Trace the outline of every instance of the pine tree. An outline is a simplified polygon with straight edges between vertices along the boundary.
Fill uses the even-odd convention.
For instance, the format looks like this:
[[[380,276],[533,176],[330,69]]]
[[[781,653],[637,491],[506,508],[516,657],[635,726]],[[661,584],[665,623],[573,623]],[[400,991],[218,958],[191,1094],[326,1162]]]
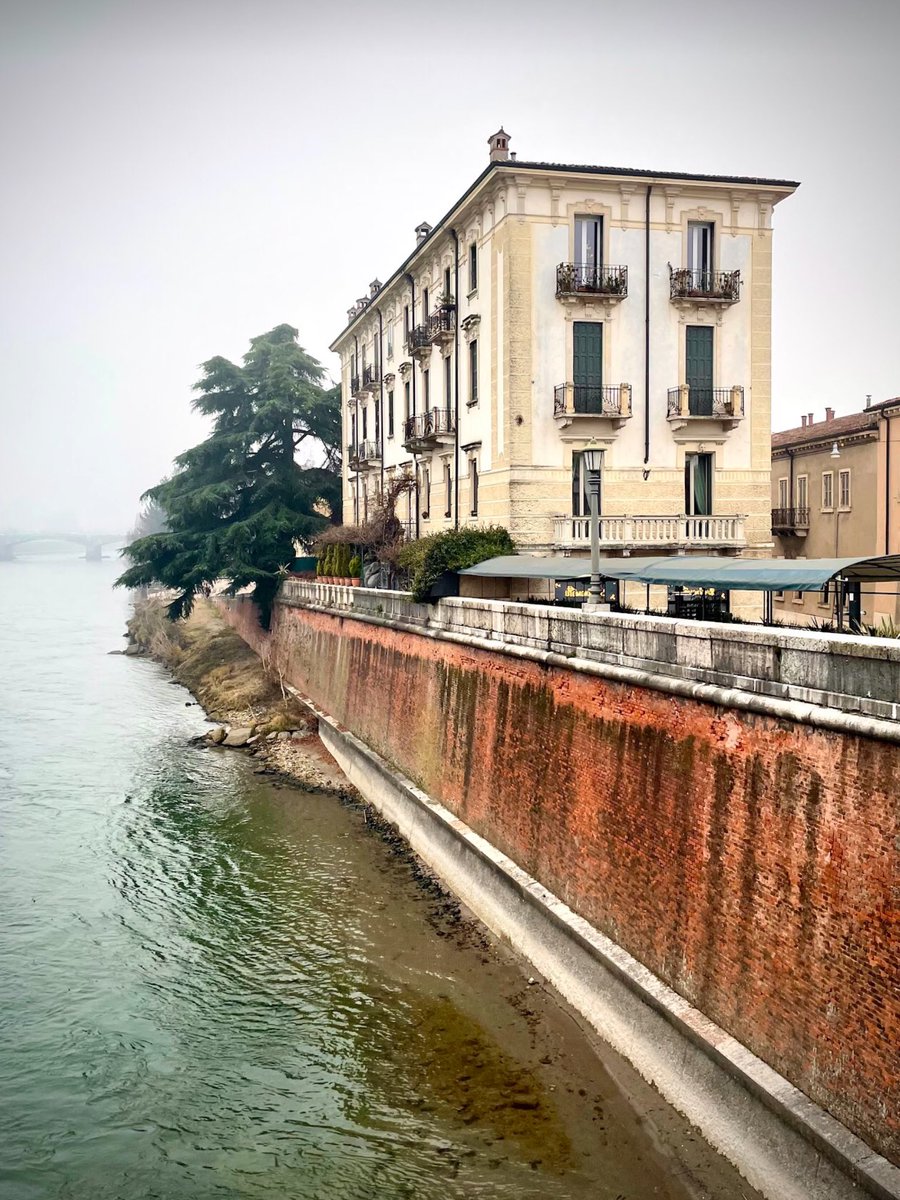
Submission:
[[[203,364],[192,407],[214,421],[209,438],[177,457],[175,474],[147,492],[143,498],[159,506],[165,515],[167,530],[135,540],[124,550],[132,565],[117,579],[117,585],[135,588],[157,582],[180,593],[167,609],[172,620],[189,615],[196,595],[208,592],[216,581],[226,580],[230,595],[252,583],[263,626],[267,627],[282,568],[294,558],[294,540],[309,541],[331,521],[340,521],[340,389],[324,389],[322,366],[299,346],[297,329],[284,325],[253,339],[241,366],[218,356]],[[322,465],[300,465],[295,458],[302,445],[307,460],[317,453]]]

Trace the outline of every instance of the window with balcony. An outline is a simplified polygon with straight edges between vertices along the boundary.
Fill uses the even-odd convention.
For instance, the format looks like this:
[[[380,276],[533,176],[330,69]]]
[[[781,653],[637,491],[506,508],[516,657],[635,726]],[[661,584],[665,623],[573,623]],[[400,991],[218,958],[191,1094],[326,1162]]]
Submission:
[[[409,420],[411,413],[411,387],[410,382],[404,382],[404,423]]]
[[[839,471],[839,507],[843,510],[848,510],[851,506],[851,473],[849,469]]]
[[[368,436],[368,405],[364,404],[361,409],[362,425],[362,440],[365,441]]]
[[[420,500],[421,506],[421,515],[424,520],[430,518],[431,482],[431,472],[429,464],[422,464],[420,476],[421,484]]]
[[[423,288],[421,302],[422,320],[423,324],[427,324],[429,316],[429,288]]]
[[[473,339],[469,344],[469,397],[468,404],[473,405],[477,403],[478,399],[478,343],[477,339]]]
[[[452,513],[452,486],[451,467],[449,461],[444,463],[444,486],[445,496],[444,517],[449,518]]]
[[[789,506],[789,481],[787,477],[778,479],[778,508],[785,511]]]
[[[427,410],[430,404],[430,369],[425,369],[422,374],[423,390],[423,410]]]
[[[449,409],[452,402],[452,362],[449,355],[443,359],[444,385],[444,406]]]
[[[822,473],[822,508],[829,511],[833,509],[834,505],[834,477],[832,471]]]
[[[689,516],[707,516],[712,514],[712,493],[714,457],[711,453],[692,453],[685,456],[685,513]]]
[[[599,322],[575,321],[573,327],[573,408],[576,413],[601,412],[602,406],[603,325]]]
[[[576,268],[582,268],[585,272],[596,274],[603,264],[603,222],[601,217],[583,216],[576,216],[574,226],[574,258]]]
[[[405,304],[403,311],[404,335],[404,345],[408,343],[411,328],[410,319],[410,306]]]
[[[804,511],[808,509],[808,496],[809,492],[807,475],[799,475],[796,480],[796,502],[797,508]]]
[[[687,264],[690,271],[708,274],[714,269],[713,250],[714,227],[713,222],[688,221],[688,257]]]
[[[451,279],[451,269],[448,267],[444,269],[443,280],[443,296],[449,296],[452,294]]]
[[[381,430],[380,426],[381,422],[380,404],[377,398],[374,407],[374,435],[376,446],[380,446],[381,438]]]
[[[713,327],[707,325],[686,327],[686,340],[685,381],[688,388],[688,411],[690,416],[713,416],[714,406]]]
[[[394,393],[391,389],[387,394],[387,434],[388,438],[394,437]]]

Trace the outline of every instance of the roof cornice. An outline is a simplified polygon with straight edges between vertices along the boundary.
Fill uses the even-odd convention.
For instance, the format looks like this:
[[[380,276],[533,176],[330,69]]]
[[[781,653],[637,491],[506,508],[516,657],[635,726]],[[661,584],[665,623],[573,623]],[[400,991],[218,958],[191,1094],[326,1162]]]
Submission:
[[[412,265],[448,228],[450,223],[492,175],[528,172],[533,174],[628,178],[645,183],[681,181],[689,183],[702,183],[720,187],[775,190],[783,193],[780,198],[786,197],[800,186],[799,182],[758,177],[718,176],[686,172],[654,171],[602,166],[533,162],[512,159],[490,162],[481,173],[386,281],[365,307],[349,321],[328,347],[334,353],[339,344],[370,311],[376,308],[380,298],[403,276],[409,272]]]

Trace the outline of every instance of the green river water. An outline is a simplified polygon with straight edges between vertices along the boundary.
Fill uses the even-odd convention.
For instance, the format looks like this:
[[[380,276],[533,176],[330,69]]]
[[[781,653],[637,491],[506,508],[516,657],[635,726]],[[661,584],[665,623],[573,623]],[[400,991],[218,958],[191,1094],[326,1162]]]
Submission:
[[[207,727],[200,709],[152,662],[108,655],[121,647],[128,597],[109,588],[119,564],[36,558],[0,566],[0,1200],[262,1200],[366,1200],[370,1197],[638,1200],[750,1200],[755,1195],[620,1059],[591,1044],[571,1016],[518,964],[424,885],[409,860],[374,834],[361,809],[261,781],[243,755],[192,747],[189,739]]]

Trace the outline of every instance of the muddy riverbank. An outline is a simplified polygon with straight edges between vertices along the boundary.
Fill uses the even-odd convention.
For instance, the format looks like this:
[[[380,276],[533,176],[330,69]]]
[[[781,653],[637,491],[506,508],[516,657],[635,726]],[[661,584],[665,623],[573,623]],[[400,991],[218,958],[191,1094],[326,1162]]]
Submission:
[[[128,628],[136,644],[169,669],[176,681],[189,688],[211,719],[230,729],[251,729],[253,742],[234,750],[198,740],[199,754],[247,756],[262,785],[278,790],[283,811],[302,820],[313,792],[324,805],[336,800],[352,819],[355,838],[380,842],[386,870],[409,881],[415,900],[403,913],[384,910],[384,926],[375,937],[378,960],[390,966],[377,1004],[416,1009],[403,1044],[385,1041],[367,1057],[372,1092],[398,1084],[411,1091],[410,1111],[446,1125],[447,1139],[434,1147],[436,1176],[466,1180],[475,1161],[496,1175],[497,1187],[513,1163],[524,1163],[545,1182],[520,1194],[624,1200],[662,1199],[755,1200],[757,1195],[643,1080],[576,1019],[564,1003],[459,905],[410,850],[404,839],[355,793],[319,742],[313,720],[220,617],[214,605],[201,602],[188,622],[170,625],[157,605],[140,605]],[[409,948],[414,920],[423,920],[443,947],[438,968],[422,974]],[[363,909],[370,889],[363,877],[358,882]],[[481,1186],[472,1195],[495,1195]],[[414,975],[415,995],[407,990]]]

